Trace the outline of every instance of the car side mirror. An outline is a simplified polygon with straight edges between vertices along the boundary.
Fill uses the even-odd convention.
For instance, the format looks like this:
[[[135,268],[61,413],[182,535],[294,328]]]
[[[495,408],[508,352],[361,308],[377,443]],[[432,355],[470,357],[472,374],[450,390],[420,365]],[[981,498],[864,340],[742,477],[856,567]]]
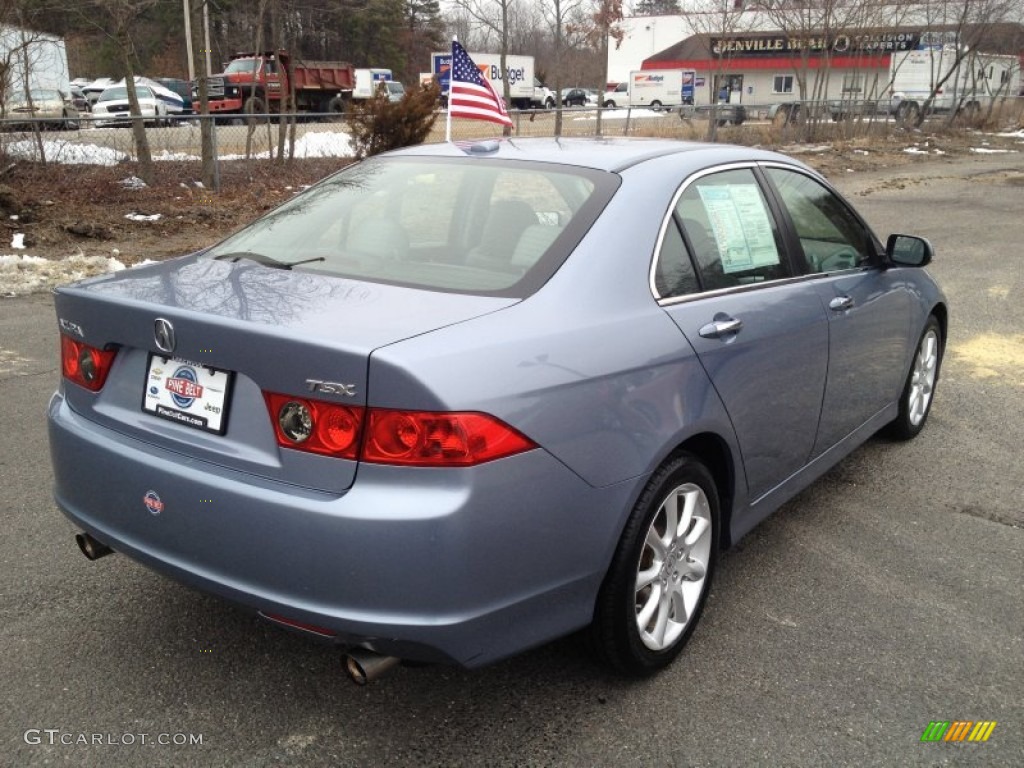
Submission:
[[[929,264],[933,258],[934,252],[932,245],[927,239],[913,235],[893,234],[887,239],[886,253],[887,259],[892,265],[907,267],[923,267]]]

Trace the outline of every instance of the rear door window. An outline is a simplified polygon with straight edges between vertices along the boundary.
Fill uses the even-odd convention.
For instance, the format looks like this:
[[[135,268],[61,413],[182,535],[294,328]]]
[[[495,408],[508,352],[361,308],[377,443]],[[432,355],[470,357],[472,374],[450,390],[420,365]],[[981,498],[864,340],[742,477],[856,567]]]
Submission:
[[[678,199],[674,213],[683,233],[703,290],[716,290],[780,279],[791,275],[778,226],[756,177],[751,169],[737,169],[706,175],[691,183]]]

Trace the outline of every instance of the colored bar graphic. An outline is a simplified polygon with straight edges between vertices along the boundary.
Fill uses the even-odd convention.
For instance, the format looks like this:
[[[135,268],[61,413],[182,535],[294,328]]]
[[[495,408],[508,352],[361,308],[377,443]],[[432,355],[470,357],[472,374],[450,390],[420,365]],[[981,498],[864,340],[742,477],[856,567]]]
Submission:
[[[972,741],[983,742],[988,740],[996,725],[996,721],[982,721],[977,724],[968,739],[968,741]]]
[[[944,741],[962,741],[966,736],[971,726],[973,726],[973,722],[965,721],[954,721],[951,727],[945,736]]]
[[[925,729],[920,738],[920,742],[937,742],[941,741],[952,742],[983,742],[988,740],[995,728],[997,721],[931,721]]]
[[[950,725],[950,721],[931,721],[922,734],[920,741],[925,742],[933,742],[942,740],[942,739]]]

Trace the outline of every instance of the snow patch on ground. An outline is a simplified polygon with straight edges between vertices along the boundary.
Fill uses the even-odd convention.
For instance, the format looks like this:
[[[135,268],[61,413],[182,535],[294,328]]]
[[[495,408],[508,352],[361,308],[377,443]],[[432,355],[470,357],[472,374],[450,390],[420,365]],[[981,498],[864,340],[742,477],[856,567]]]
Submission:
[[[981,147],[973,147],[969,149],[972,153],[983,154],[1000,154],[1015,153],[1016,150]]]
[[[107,257],[72,255],[59,260],[52,260],[34,256],[8,255],[0,255],[0,296],[9,297],[25,295],[49,289],[55,286],[83,279],[89,277],[125,269],[125,265],[115,258]]]
[[[661,118],[673,114],[666,111],[657,111],[649,109],[639,108],[630,109],[622,109],[604,110],[602,114],[602,120],[623,120],[629,118]],[[574,121],[596,121],[596,114],[586,115],[573,118]]]
[[[21,233],[16,233],[12,235],[12,241],[10,247],[19,250],[24,250],[26,247],[24,243],[25,234]]]
[[[154,222],[159,220],[162,218],[162,214],[158,213],[154,214],[144,214],[134,212],[125,214],[124,218],[134,221],[141,222]]]
[[[89,164],[110,166],[130,159],[128,155],[117,150],[92,144],[81,144],[65,141],[46,140],[41,143],[46,161],[64,164]],[[13,158],[40,161],[39,147],[34,140],[19,140],[6,145],[6,153]]]
[[[350,135],[344,133],[326,132],[309,132],[296,139],[294,157],[299,158],[351,157],[354,153]],[[243,160],[245,155],[222,155],[221,160]],[[251,155],[257,159],[266,159],[270,157],[269,152],[262,152]]]

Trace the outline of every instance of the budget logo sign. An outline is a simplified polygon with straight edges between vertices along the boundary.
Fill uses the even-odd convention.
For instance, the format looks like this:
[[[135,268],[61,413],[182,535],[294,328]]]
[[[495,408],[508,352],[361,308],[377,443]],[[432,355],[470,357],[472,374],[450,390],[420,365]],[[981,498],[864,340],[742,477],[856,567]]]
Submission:
[[[997,724],[997,721],[931,721],[925,729],[920,738],[920,742],[936,742],[940,741],[955,742],[983,742],[988,740]]]

